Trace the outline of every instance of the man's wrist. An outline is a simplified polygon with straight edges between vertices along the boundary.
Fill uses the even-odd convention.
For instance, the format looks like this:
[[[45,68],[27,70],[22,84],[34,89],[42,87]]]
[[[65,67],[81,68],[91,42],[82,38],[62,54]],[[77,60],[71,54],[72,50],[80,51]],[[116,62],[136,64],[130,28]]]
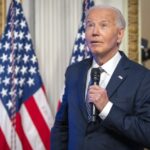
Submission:
[[[114,104],[110,101],[108,101],[108,102],[104,108],[102,110],[99,115],[99,117],[103,120],[107,117],[113,105]]]

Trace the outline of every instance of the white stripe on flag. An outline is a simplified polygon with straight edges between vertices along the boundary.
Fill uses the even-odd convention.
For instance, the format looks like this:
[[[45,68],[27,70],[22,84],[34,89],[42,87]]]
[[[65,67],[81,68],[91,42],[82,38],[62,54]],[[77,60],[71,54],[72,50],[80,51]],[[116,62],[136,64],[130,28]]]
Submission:
[[[0,99],[0,113],[1,111],[0,118],[0,126],[3,133],[6,139],[8,146],[11,147],[11,139],[12,141],[11,136],[12,131],[11,130],[12,128],[10,119],[6,111],[6,110],[3,105]],[[18,133],[17,135],[15,131],[16,143],[16,150],[22,150],[22,146],[20,140],[18,136]]]
[[[47,124],[47,126],[51,128],[53,125],[54,120],[51,112],[49,108],[49,104],[48,103],[44,92],[42,88],[40,88],[33,96],[38,107],[44,119]]]
[[[23,104],[20,110],[20,114],[22,119],[22,123],[24,132],[32,148],[32,149],[37,150],[44,150],[45,148],[42,141],[41,140],[41,139],[33,122],[32,119],[31,119],[29,114],[24,104]]]

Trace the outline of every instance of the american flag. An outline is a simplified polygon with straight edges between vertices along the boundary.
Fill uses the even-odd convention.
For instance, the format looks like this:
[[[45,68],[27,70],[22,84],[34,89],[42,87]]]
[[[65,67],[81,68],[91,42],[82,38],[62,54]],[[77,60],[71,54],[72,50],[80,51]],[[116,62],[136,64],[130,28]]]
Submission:
[[[86,12],[90,7],[94,6],[94,1],[92,0],[84,0],[82,6],[82,15],[79,28],[78,31],[75,41],[73,48],[72,54],[70,59],[70,63],[69,65],[73,64],[74,63],[79,62],[87,58],[88,58],[92,57],[91,53],[89,49],[86,45],[85,38],[85,22]],[[58,103],[58,107],[57,109],[59,110],[61,104],[62,98],[64,91],[65,87],[63,87],[63,91],[62,92],[61,97]]]
[[[90,7],[94,6],[94,1],[92,0],[85,0],[83,1],[82,10],[82,15],[79,29],[78,30],[77,36],[75,41],[72,54],[70,64],[71,64],[82,61],[83,59],[88,58],[92,56],[87,46],[86,47],[85,36],[85,22],[86,12]]]
[[[23,11],[21,4],[18,0],[12,0],[9,10],[6,24],[4,32],[0,41],[0,150],[38,150],[50,150],[50,129],[53,124],[53,119],[49,105],[46,96],[44,88],[39,71],[37,59],[35,55],[31,37],[29,30]]]

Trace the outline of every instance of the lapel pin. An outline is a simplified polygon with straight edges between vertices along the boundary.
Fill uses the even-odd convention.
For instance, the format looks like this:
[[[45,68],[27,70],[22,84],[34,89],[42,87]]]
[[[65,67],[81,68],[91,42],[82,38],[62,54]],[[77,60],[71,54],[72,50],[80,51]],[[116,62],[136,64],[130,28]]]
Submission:
[[[124,78],[120,75],[117,77],[122,80]]]

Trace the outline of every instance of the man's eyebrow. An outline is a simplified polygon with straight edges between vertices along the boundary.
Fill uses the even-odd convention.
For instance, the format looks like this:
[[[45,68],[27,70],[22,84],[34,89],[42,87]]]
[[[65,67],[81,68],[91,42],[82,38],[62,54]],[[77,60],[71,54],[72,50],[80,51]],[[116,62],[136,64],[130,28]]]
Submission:
[[[99,22],[111,22],[108,20],[102,20]]]
[[[86,20],[86,23],[91,22],[93,21],[90,20]]]
[[[97,21],[100,22],[111,22],[108,20],[99,20],[101,21]],[[86,20],[86,23],[91,22],[95,22],[93,21],[89,19],[90,20]]]

